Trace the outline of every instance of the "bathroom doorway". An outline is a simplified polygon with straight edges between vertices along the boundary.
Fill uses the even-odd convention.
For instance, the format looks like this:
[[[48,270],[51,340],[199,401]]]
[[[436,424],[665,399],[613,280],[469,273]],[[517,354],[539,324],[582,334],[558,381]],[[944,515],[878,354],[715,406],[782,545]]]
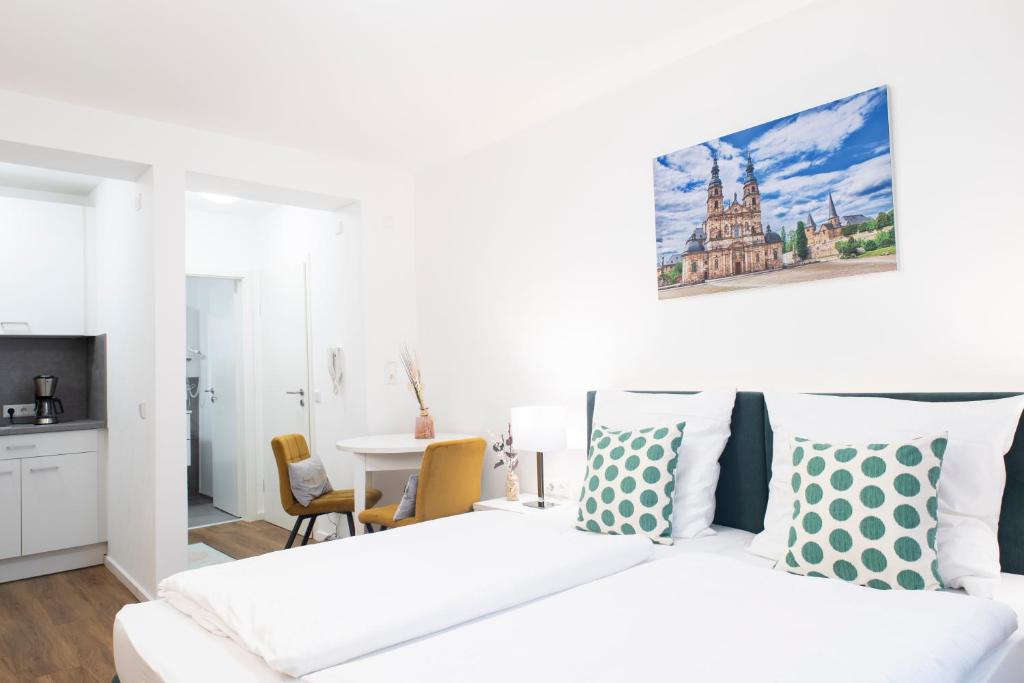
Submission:
[[[243,372],[241,285],[241,278],[188,276],[186,282],[186,444],[189,528],[235,521],[242,517],[244,496],[242,452],[244,415],[241,401]]]

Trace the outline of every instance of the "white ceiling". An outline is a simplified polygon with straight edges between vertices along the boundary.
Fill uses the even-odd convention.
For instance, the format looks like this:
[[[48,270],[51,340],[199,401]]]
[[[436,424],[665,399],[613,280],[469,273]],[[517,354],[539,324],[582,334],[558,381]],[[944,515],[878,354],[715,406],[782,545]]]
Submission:
[[[649,71],[807,3],[812,0],[416,0],[91,0],[3,0],[0,4],[0,88],[367,161],[422,166],[491,142],[539,119],[575,105]]]

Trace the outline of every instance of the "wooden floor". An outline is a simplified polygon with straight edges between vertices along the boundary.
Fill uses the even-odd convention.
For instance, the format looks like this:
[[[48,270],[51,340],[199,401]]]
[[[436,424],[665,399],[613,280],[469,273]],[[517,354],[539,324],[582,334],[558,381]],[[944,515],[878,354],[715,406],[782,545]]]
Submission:
[[[110,683],[115,670],[112,653],[112,631],[115,614],[125,603],[137,602],[132,595],[103,565],[69,572],[0,584],[0,682],[77,683]],[[286,531],[265,522],[235,522],[189,531],[189,543],[203,542],[234,558],[250,557],[283,548],[288,535]]]
[[[188,539],[189,544],[202,542],[235,559],[242,559],[283,549],[288,537],[288,531],[264,521],[247,522],[241,521],[189,530]],[[301,536],[295,540],[295,545],[301,544]],[[302,531],[306,530],[303,524]]]
[[[112,652],[112,627],[115,614],[125,603],[136,602],[133,596],[103,565],[84,569],[8,583],[0,584],[0,681],[93,682],[109,683],[114,672]]]

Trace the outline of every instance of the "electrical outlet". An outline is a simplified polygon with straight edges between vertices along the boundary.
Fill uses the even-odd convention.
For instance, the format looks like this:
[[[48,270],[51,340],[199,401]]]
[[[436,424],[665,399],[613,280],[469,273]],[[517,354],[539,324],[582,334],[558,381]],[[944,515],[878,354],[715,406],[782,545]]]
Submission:
[[[35,414],[35,408],[34,404],[13,404],[11,405],[4,405],[3,408],[2,417],[5,418],[11,417],[10,410],[14,409],[13,418],[33,417]]]
[[[545,488],[545,495],[550,498],[566,500],[570,498],[569,488],[566,482],[558,480],[547,480]]]

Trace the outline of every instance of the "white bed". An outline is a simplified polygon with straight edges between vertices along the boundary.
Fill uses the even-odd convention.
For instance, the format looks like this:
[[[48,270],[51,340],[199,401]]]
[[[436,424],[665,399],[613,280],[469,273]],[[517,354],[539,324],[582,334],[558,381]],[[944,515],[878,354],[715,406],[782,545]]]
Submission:
[[[417,681],[439,681],[480,680],[480,667],[485,667],[487,681],[520,680],[526,667],[535,672],[549,672],[552,679],[579,680],[585,669],[565,663],[570,652],[583,646],[579,636],[585,627],[572,617],[579,606],[575,601],[587,599],[581,588],[572,590],[522,606],[503,611],[295,679],[272,671],[262,660],[227,638],[215,636],[162,600],[125,608],[116,619],[114,633],[115,660],[122,683],[151,682],[242,681],[267,682],[303,680],[312,683],[407,680],[413,670]],[[656,550],[656,560],[700,553],[774,574],[771,561],[751,555],[744,548],[753,534],[735,529],[716,527],[717,535],[682,541]],[[1019,629],[1006,643],[992,651],[964,680],[1002,682],[1024,680],[1024,640]],[[1024,616],[1024,576],[1004,575],[999,599]],[[663,647],[661,653],[641,660],[654,672],[683,671],[694,663],[677,660],[672,654],[681,648]],[[508,639],[508,662],[501,655],[504,647],[488,649],[496,629],[515,634]],[[772,680],[771,671],[747,655],[735,661],[748,661],[759,679]],[[667,633],[683,628],[680,618],[662,622],[660,630]],[[725,632],[723,652],[744,651],[743,643],[730,642]],[[630,662],[630,672],[638,672],[637,662]],[[593,681],[592,672],[586,672],[586,680]],[[716,671],[725,672],[720,661]]]

